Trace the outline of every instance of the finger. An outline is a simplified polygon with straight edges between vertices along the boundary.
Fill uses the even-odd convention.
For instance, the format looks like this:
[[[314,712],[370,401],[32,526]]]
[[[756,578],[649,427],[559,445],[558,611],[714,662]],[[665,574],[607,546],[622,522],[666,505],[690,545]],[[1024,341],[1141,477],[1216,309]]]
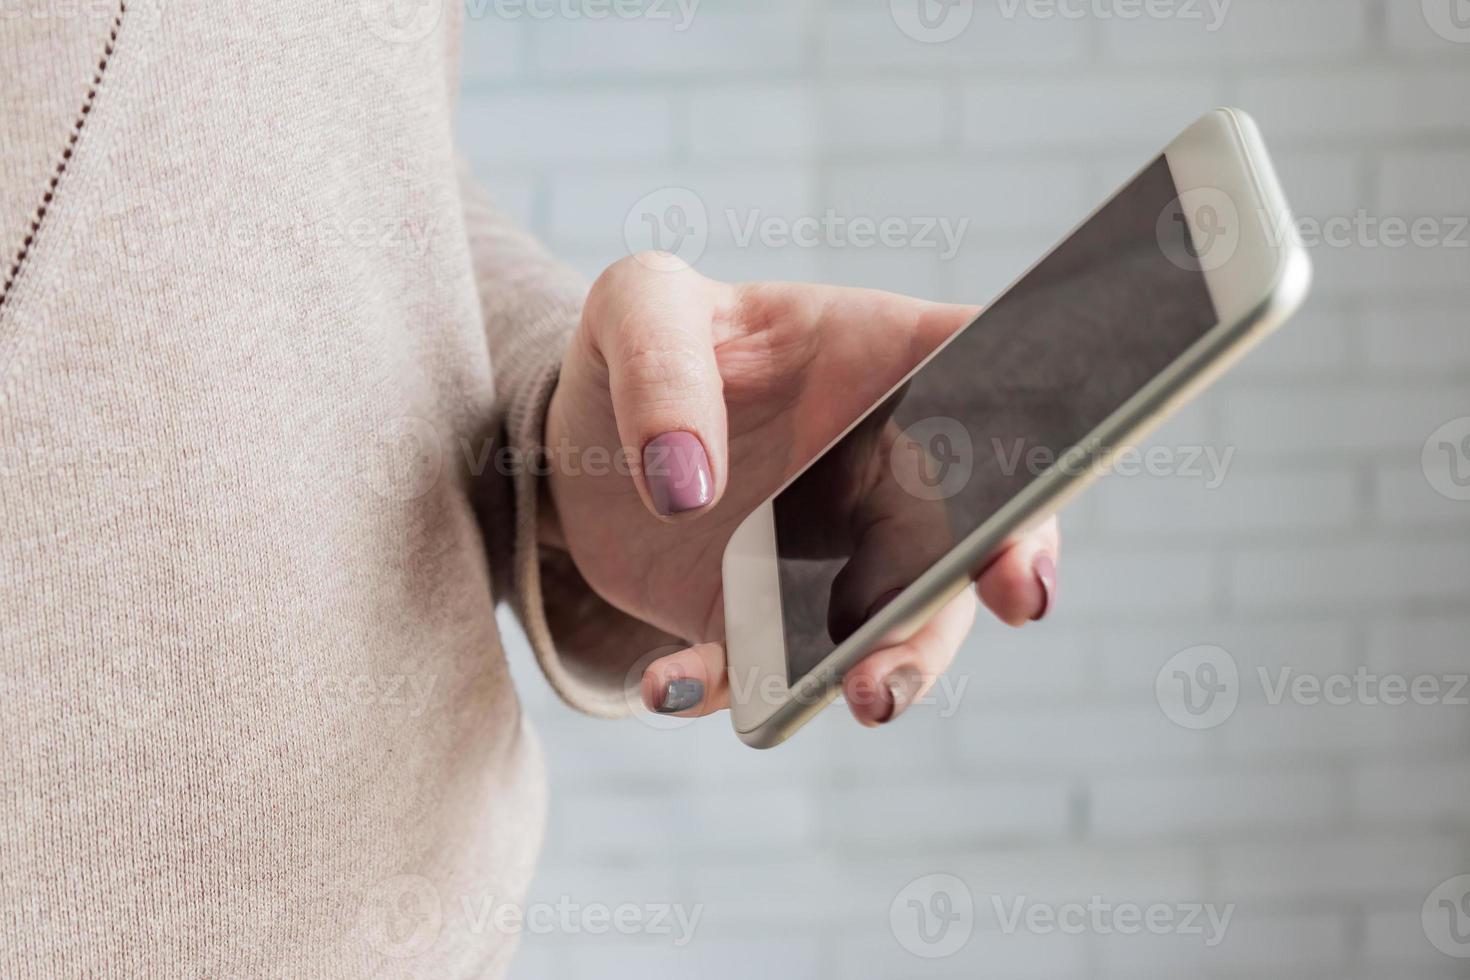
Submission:
[[[584,318],[589,337],[608,369],[608,382],[620,440],[629,459],[642,462],[633,476],[646,507],[658,517],[669,518],[704,511],[720,499],[727,473],[726,420],[722,382],[715,357],[712,336],[713,321],[730,288],[703,277],[674,256],[657,253],[641,253],[610,266],[592,289]]]
[[[881,385],[885,389],[957,331],[974,321],[981,311],[977,306],[939,303],[862,287],[814,286],[783,283],[763,283],[746,288],[776,292],[784,305],[809,304],[806,309],[835,347],[855,350],[875,374],[892,376]]]
[[[817,341],[812,348],[811,376],[841,380],[828,388],[808,421],[812,455],[821,449],[943,342],[977,318],[978,307],[935,303],[873,289],[786,283],[755,283],[736,286],[741,310],[773,309],[782,311],[782,319],[812,325],[807,335]],[[769,322],[769,317],[747,316],[744,321]]]
[[[1057,592],[1057,576],[1056,565],[1059,558],[1059,531],[1057,519],[1053,517],[1010,544],[982,573],[977,580],[977,590],[983,602],[1001,621],[1013,626],[1021,626],[1027,622],[1041,619],[1054,608]]]
[[[874,652],[851,669],[844,678],[843,691],[852,714],[864,727],[875,727],[891,722],[928,691],[938,676],[950,666],[961,643],[974,622],[976,606],[975,596],[967,589],[943,607],[937,615],[903,643]]]
[[[717,643],[703,643],[656,660],[644,672],[641,682],[642,704],[651,711],[687,717],[701,716],[728,707],[728,688],[724,647]]]

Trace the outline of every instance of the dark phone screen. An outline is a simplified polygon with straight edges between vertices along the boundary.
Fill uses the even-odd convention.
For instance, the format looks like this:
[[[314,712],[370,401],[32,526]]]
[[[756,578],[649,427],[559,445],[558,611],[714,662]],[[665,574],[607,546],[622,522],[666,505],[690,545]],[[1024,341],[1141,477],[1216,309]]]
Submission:
[[[1167,158],[1159,158],[778,496],[774,508],[788,680],[793,685],[870,617],[879,599],[914,581],[1217,324],[1217,314],[1194,254]]]

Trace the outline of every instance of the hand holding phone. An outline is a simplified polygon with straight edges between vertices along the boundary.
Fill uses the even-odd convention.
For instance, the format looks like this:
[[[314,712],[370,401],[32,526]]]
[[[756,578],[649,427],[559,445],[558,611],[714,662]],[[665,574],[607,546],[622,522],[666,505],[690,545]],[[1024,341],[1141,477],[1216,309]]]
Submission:
[[[644,702],[694,715],[724,709],[730,697],[723,642],[725,631],[721,558],[734,530],[746,516],[894,386],[909,369],[976,315],[976,308],[934,303],[871,290],[789,283],[726,284],[710,280],[668,256],[642,255],[616,263],[593,286],[580,331],[565,356],[544,432],[550,461],[542,542],[571,554],[581,579],[616,609],[653,625],[669,637],[630,636],[627,624],[579,602],[562,621],[575,621],[576,633],[555,636],[567,671],[620,684],[635,657],[680,641],[690,646],[646,664]],[[929,680],[946,668],[976,612],[971,594],[955,598],[950,609],[903,650],[885,651],[849,673],[854,713],[868,724],[891,714],[887,681],[901,668],[915,666]],[[1043,524],[994,565],[981,582],[981,598],[1006,621],[1027,622],[1045,602],[1032,562],[1041,553],[1057,555],[1055,527]],[[914,501],[888,478],[852,498],[876,569],[898,567],[887,544],[916,532]],[[858,563],[849,577],[852,620],[876,584]],[[645,468],[643,450],[669,431],[684,435]],[[695,502],[703,485],[709,495],[692,509],[657,516],[660,504]],[[633,467],[608,464],[608,450],[621,451]],[[836,545],[812,540],[813,550]],[[607,711],[625,706],[620,696]]]
[[[739,737],[757,747],[776,745],[844,688],[859,719],[874,721],[892,704],[914,663],[940,668],[952,657],[975,612],[968,582],[979,574],[981,597],[1005,621],[1025,620],[1045,602],[1046,558],[1056,556],[1055,510],[1095,473],[1089,463],[1141,436],[1287,316],[1306,293],[1310,268],[1299,244],[1278,232],[1292,223],[1254,126],[1242,114],[1222,110],[1200,120],[977,320],[974,311],[863,290],[774,283],[733,286],[704,278],[669,255],[639,255],[616,263],[595,284],[551,401],[544,433],[552,458],[541,541],[568,550],[583,579],[608,603],[691,646],[651,663],[642,678],[643,699],[650,707],[698,715],[729,705]],[[626,630],[608,629],[587,619],[550,673],[616,675],[627,668]],[[621,446],[632,468],[592,464],[590,452]],[[1050,451],[1052,463],[1034,468],[1030,448]]]
[[[1309,288],[1310,266],[1300,243],[1279,231],[1294,227],[1255,125],[1243,113],[1219,109],[1193,125],[980,316],[934,352],[744,521],[727,548],[724,566],[727,648],[731,685],[750,694],[732,699],[732,719],[740,738],[760,748],[780,743],[836,695],[849,671],[874,653],[912,641],[995,557],[1087,484],[1110,454],[1128,446],[1174,411],[1296,308]],[[845,501],[857,485],[879,494],[891,483],[912,497],[895,533],[872,555],[861,508],[822,506],[822,501]],[[864,607],[876,590],[869,576],[887,561],[881,580],[892,600]],[[832,544],[814,553],[811,539]]]

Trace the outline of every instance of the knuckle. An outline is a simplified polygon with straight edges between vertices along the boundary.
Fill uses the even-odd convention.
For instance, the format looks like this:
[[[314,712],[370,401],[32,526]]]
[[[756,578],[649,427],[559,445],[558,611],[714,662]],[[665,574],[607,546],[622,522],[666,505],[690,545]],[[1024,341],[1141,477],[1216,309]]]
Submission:
[[[591,292],[601,295],[616,295],[623,287],[646,280],[653,275],[672,273],[680,275],[697,275],[685,260],[674,254],[653,250],[646,250],[622,257],[607,266],[594,282]]]
[[[642,399],[675,401],[703,391],[706,371],[704,359],[692,351],[679,349],[641,348],[628,353],[621,364],[622,385],[627,392]]]

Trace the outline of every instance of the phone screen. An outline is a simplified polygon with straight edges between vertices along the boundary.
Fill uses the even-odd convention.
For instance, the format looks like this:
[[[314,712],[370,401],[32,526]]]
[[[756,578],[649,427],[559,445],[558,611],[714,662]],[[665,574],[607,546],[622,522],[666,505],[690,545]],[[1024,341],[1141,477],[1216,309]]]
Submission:
[[[1218,317],[1192,245],[1166,157],[1159,158],[775,498],[774,514],[788,681],[793,685],[881,607],[881,600],[914,581],[1217,324]]]

